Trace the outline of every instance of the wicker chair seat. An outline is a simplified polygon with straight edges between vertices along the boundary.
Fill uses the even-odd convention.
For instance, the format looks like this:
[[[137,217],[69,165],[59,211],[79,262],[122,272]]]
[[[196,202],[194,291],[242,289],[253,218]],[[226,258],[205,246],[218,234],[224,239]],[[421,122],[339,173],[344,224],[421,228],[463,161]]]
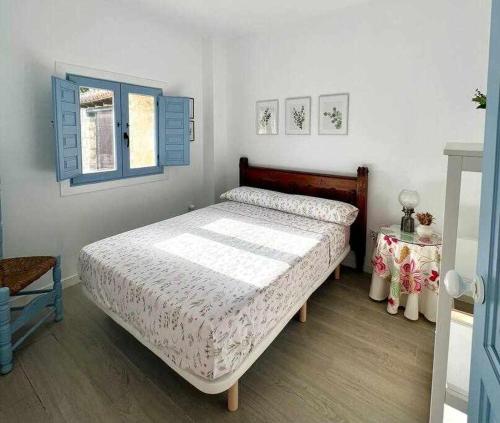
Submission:
[[[56,258],[48,256],[34,256],[32,257],[24,257],[4,259],[0,260],[0,287],[8,287],[11,295],[14,295],[28,286],[46,273],[56,265]]]

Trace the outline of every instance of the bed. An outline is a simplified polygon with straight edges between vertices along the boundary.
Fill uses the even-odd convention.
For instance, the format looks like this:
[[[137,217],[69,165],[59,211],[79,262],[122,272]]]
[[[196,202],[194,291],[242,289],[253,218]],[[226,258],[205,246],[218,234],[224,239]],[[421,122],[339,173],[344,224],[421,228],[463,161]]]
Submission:
[[[352,249],[355,255],[357,267],[361,268],[365,254],[366,220],[367,168],[359,168],[356,176],[327,175],[249,166],[247,158],[240,160],[240,186],[338,200],[355,206],[359,212],[351,227],[243,202],[227,201],[102,240],[84,247],[80,253],[79,271],[85,294],[101,309],[152,351],[181,376],[201,391],[212,395],[228,390],[228,410],[235,411],[238,406],[238,380],[281,331],[291,318],[299,312],[299,319],[305,322],[307,298],[334,272],[339,276],[340,264]]]

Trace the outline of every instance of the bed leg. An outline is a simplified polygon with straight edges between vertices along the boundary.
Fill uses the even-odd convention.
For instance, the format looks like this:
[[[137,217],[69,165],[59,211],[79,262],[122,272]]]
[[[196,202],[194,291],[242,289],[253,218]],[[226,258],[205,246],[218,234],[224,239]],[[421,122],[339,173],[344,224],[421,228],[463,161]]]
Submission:
[[[299,312],[299,321],[303,323],[306,322],[307,314],[307,300],[300,309]]]
[[[339,280],[340,278],[340,263],[335,270],[334,273],[334,278],[335,280]]]
[[[227,403],[227,407],[229,411],[234,412],[232,411],[237,411],[238,407],[238,381],[236,381],[228,390]]]

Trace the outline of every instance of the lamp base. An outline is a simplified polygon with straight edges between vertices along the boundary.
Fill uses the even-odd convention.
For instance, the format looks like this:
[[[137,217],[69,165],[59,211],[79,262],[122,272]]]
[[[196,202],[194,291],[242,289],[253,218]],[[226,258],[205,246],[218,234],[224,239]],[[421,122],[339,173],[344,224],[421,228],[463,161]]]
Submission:
[[[415,231],[415,222],[413,218],[410,216],[414,213],[414,209],[403,208],[404,215],[401,219],[401,231],[412,233]]]

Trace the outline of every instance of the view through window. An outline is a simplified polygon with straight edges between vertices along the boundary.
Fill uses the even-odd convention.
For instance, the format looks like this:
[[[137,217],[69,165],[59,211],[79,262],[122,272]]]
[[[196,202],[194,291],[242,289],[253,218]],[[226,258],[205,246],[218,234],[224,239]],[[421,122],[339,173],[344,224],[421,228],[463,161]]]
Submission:
[[[114,99],[113,91],[82,86],[79,91],[80,95],[81,140],[82,150],[82,169],[84,174],[116,170],[115,134]]]
[[[157,162],[156,158],[157,154],[156,147],[156,110],[155,105],[156,101],[155,96],[130,93],[128,95],[129,112],[130,162],[130,168],[140,168],[156,166]]]

